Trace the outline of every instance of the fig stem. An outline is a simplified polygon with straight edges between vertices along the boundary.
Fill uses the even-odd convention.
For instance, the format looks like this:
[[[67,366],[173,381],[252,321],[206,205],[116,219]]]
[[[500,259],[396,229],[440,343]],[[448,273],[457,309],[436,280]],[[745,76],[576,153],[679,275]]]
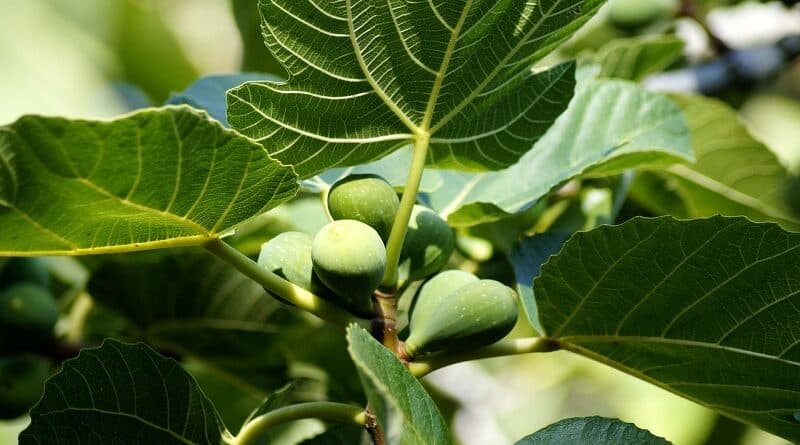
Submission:
[[[353,405],[331,402],[307,402],[286,406],[256,417],[245,424],[237,435],[227,442],[231,445],[247,445],[254,444],[259,437],[269,428],[279,424],[302,419],[315,418],[334,421],[367,427],[367,416],[363,408]]]
[[[401,199],[399,208],[386,245],[387,263],[382,283],[382,287],[391,289],[395,287],[398,279],[398,270],[399,260],[413,208],[416,202],[417,195],[424,171],[430,139],[430,134],[426,132],[419,132],[413,150],[413,157],[408,178]]]
[[[426,358],[408,363],[408,369],[411,374],[418,378],[422,377],[434,371],[453,364],[470,361],[505,356],[541,352],[551,352],[560,349],[559,345],[553,340],[541,337],[525,338],[503,340],[488,346],[478,349],[436,354]]]
[[[297,307],[310,313],[330,323],[344,328],[351,323],[356,323],[364,327],[364,321],[301,287],[294,284],[272,272],[259,266],[256,262],[218,238],[205,243],[205,248],[238,269],[242,273],[255,281],[271,292],[276,294]]]

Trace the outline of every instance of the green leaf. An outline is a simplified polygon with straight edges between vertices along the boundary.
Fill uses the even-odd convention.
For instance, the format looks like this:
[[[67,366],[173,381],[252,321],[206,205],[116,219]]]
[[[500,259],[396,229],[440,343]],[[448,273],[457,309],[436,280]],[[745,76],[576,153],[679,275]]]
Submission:
[[[203,445],[219,445],[229,435],[214,407],[198,387],[194,379],[173,360],[165,358],[143,344],[131,345],[107,339],[99,348],[85,349],[75,358],[64,362],[62,370],[46,383],[44,396],[31,412],[31,424],[20,436],[20,445],[96,443]]]
[[[684,41],[672,36],[658,36],[656,37],[639,37],[627,39],[615,39],[601,48],[594,56],[594,61],[601,67],[599,77],[616,78],[636,81],[640,81],[649,75],[663,70],[679,60],[682,56]]]
[[[791,179],[785,168],[768,148],[751,136],[739,119],[735,111],[721,101],[695,96],[678,96],[674,98],[684,110],[691,131],[692,143],[697,159],[696,163],[675,165],[659,176],[667,181],[667,187],[676,191],[683,199],[689,217],[702,217],[716,214],[731,215],[743,215],[758,221],[775,221],[790,230],[800,230],[800,213],[792,209],[787,198]]]
[[[515,445],[670,445],[671,443],[645,430],[639,428],[632,424],[613,419],[598,417],[586,417],[582,418],[571,418],[562,420],[540,430],[533,434],[518,441]]]
[[[261,81],[265,80],[278,81],[279,77],[269,74],[247,72],[249,73],[211,75],[200,78],[180,93],[172,93],[165,104],[176,105],[186,104],[198,109],[205,110],[214,119],[228,127],[226,94],[228,90],[250,81]],[[254,0],[249,1],[254,3]]]
[[[143,338],[152,345],[191,356],[246,382],[261,391],[272,389],[285,382],[286,360],[278,349],[279,330],[273,325],[268,324],[281,305],[267,294],[260,286],[225,262],[209,254],[180,252],[179,254],[134,260],[126,256],[116,261],[104,263],[93,275],[87,289],[98,302],[123,314],[141,329]]]
[[[90,121],[28,116],[0,130],[0,151],[3,161],[0,171],[0,225],[4,228],[0,241],[0,255],[74,255],[118,252],[200,244],[229,232],[240,223],[291,198],[297,191],[296,177],[291,169],[271,159],[261,147],[209,120],[208,116],[185,107],[145,110],[113,121]]]
[[[796,442],[800,439],[800,423],[793,417],[800,409],[800,343],[797,339],[800,323],[800,234],[786,232],[773,223],[754,223],[745,218],[718,217],[685,221],[664,217],[652,219],[636,218],[618,226],[606,226],[573,236],[557,255],[544,264],[534,287],[541,324],[547,335],[563,348],[587,356],[742,421]]]
[[[334,426],[323,433],[310,439],[304,441],[299,445],[355,445],[363,443],[362,439],[364,435],[363,428],[348,426]]]
[[[564,64],[542,72],[529,68],[555,48],[595,13],[604,0],[513,0],[502,2],[483,0],[431,1],[423,2],[356,0],[325,2],[286,0],[261,0],[260,7],[267,46],[290,73],[289,83],[249,83],[229,93],[229,120],[233,128],[263,143],[276,158],[295,167],[301,177],[309,177],[328,168],[361,164],[383,156],[418,139],[429,139],[428,165],[465,170],[486,170],[503,168],[519,160],[565,108],[574,87],[574,64]]]
[[[531,151],[524,155],[518,164],[501,171],[478,174],[451,172],[440,172],[446,186],[429,195],[431,205],[445,216],[451,224],[461,226],[493,221],[525,209],[557,186],[578,175],[599,176],[616,174],[630,168],[654,168],[692,158],[688,131],[680,108],[662,95],[650,92],[630,82],[605,80],[601,81],[589,81],[579,87],[569,107]]]
[[[278,61],[273,57],[269,53],[266,49],[261,28],[261,19],[258,6],[258,0],[232,0],[232,6],[235,20],[241,37],[243,49],[242,60],[242,70],[247,71],[254,71],[272,73],[285,77],[285,72]]]
[[[391,352],[379,343],[364,329],[351,325],[348,329],[349,352],[357,368],[366,389],[370,405],[378,418],[379,424],[387,438],[387,443],[401,443],[405,445],[438,445],[451,444],[447,428],[442,417],[433,401],[416,378],[414,378]]]

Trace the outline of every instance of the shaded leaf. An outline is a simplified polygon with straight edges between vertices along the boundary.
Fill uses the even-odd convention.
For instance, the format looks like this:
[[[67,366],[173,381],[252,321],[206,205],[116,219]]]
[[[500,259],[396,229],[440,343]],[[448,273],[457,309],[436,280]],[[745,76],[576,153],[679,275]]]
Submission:
[[[651,219],[636,218],[618,226],[604,226],[590,232],[576,234],[559,253],[544,264],[534,286],[540,320],[547,336],[558,342],[561,347],[609,365],[730,416],[793,441],[800,439],[800,424],[792,416],[800,410],[800,276],[800,234],[789,233],[772,223],[754,223],[744,218],[715,217],[709,219],[682,221],[664,217]]]
[[[348,445],[367,444],[368,442],[363,441],[364,432],[363,428],[348,426],[334,426],[323,433],[310,439],[304,441],[299,445]]]
[[[290,82],[247,84],[229,93],[229,120],[234,128],[259,141],[281,161],[294,165],[301,177],[308,177],[329,168],[361,164],[381,157],[416,140],[430,138],[428,164],[448,168],[472,170],[499,169],[515,163],[530,148],[568,104],[574,84],[574,64],[565,64],[538,73],[529,68],[577,30],[598,8],[603,0],[488,1],[418,2],[360,0],[329,2],[262,0],[260,6],[267,46],[290,74]]]
[[[665,172],[656,175],[666,181],[666,188],[673,191],[682,198],[686,213],[679,216],[700,217],[721,214],[730,216],[743,215],[758,221],[775,221],[790,230],[800,230],[800,214],[790,206],[787,197],[791,179],[786,169],[769,149],[751,136],[739,119],[734,110],[720,101],[696,96],[675,96],[675,100],[683,109],[691,131],[692,143],[697,159],[696,163],[683,163],[671,167]],[[649,205],[656,206],[665,199],[663,207],[655,210],[670,211],[676,209],[669,198],[660,198]],[[645,203],[653,194],[638,192]]]
[[[282,305],[268,295],[259,285],[220,259],[208,254],[183,252],[175,255],[150,257],[136,261],[126,257],[115,262],[105,262],[93,275],[88,285],[88,290],[98,302],[123,314],[140,328],[144,339],[151,344],[194,357],[246,382],[262,391],[277,387],[285,381],[285,358],[278,348],[279,329],[267,323]]]
[[[46,383],[44,396],[31,412],[31,424],[20,436],[20,445],[61,444],[141,444],[218,445],[229,435],[213,405],[200,390],[194,379],[173,360],[165,358],[143,344],[131,345],[107,339],[100,348],[83,349],[77,357],[64,362],[63,369]]]
[[[379,343],[364,329],[351,325],[348,329],[349,352],[354,361],[365,386],[370,406],[376,414],[380,425],[387,439],[387,443],[401,443],[405,445],[428,445],[451,444],[446,425],[435,404],[419,382],[407,370],[391,352]]]
[[[599,77],[617,78],[636,81],[640,81],[649,75],[663,70],[679,60],[683,54],[683,41],[673,36],[658,36],[656,37],[639,37],[627,39],[616,39],[602,47],[594,56],[594,61],[601,67]]]
[[[0,194],[0,226],[4,227],[0,241],[0,255],[72,255],[106,253],[200,244],[226,233],[240,223],[291,198],[297,190],[296,178],[292,170],[271,159],[262,148],[214,123],[204,114],[197,113],[184,106],[138,112],[112,121],[89,121],[27,116],[8,127],[0,128],[0,151],[3,155]]]
[[[583,418],[571,418],[562,420],[540,430],[533,434],[518,441],[515,445],[670,445],[670,442],[632,424],[613,419],[598,417],[587,417]]]

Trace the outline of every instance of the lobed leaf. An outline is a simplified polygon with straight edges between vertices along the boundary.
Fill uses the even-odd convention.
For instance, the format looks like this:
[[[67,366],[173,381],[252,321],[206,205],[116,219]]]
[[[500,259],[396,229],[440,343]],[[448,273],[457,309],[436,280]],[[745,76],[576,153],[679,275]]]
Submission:
[[[800,234],[786,232],[775,224],[751,222],[745,218],[718,217],[684,221],[664,217],[652,219],[636,218],[618,226],[606,226],[573,236],[558,254],[545,263],[533,285],[544,335],[558,342],[562,347],[614,367],[739,420],[750,423],[792,441],[800,440],[800,424],[794,416],[800,409],[800,276]]]
[[[515,445],[672,445],[668,441],[636,426],[616,419],[597,417],[585,417],[583,418],[571,418],[562,420],[540,430],[518,441]]]
[[[193,378],[173,360],[165,358],[143,344],[130,345],[114,340],[106,340],[99,348],[85,349],[75,358],[64,362],[62,370],[46,383],[43,397],[31,412],[31,425],[20,434],[19,445],[62,444],[101,444],[118,443],[131,444],[220,445],[229,435],[213,405],[202,392]]]
[[[287,83],[249,83],[229,93],[229,120],[235,129],[263,143],[276,158],[293,166],[304,179],[329,168],[361,164],[379,158],[420,138],[430,138],[428,165],[465,170],[493,170],[511,165],[526,153],[568,104],[574,84],[574,64],[564,64],[539,73],[529,68],[568,37],[595,13],[604,0],[515,0],[500,2],[487,0],[417,1],[340,0],[325,2],[313,0],[262,0],[260,5],[266,44],[291,75]]]
[[[578,175],[599,176],[616,174],[630,168],[654,168],[693,158],[687,128],[680,108],[663,96],[646,90],[630,82],[603,80],[586,82],[579,87],[569,107],[530,152],[526,153],[518,163],[502,171],[477,174],[450,172],[439,172],[447,186],[429,194],[431,205],[447,217],[451,224],[464,226],[493,221],[525,209],[552,189]]]
[[[183,106],[141,111],[112,121],[89,121],[27,116],[0,130],[0,157],[4,160],[0,175],[0,227],[0,256],[36,255],[76,255],[118,252],[200,244],[228,232],[240,223],[291,198],[297,191],[296,175],[291,169],[270,158],[261,147],[209,120],[207,116]]]
[[[679,60],[683,54],[683,41],[673,36],[653,36],[624,39],[615,39],[604,46],[594,55],[593,60],[601,67],[598,76],[603,77],[624,79],[639,82],[649,75],[663,70]]]

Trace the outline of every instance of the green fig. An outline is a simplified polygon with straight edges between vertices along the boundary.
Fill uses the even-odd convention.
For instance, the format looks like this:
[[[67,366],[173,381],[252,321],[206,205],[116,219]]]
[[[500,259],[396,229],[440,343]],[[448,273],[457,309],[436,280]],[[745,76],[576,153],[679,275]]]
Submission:
[[[17,418],[27,413],[38,401],[43,393],[44,383],[51,371],[52,365],[49,359],[33,356],[21,356],[0,358],[0,419],[8,420]]]
[[[353,220],[338,220],[330,223],[321,229],[313,240],[311,254],[314,270],[324,284],[342,299],[339,304],[359,315],[367,315],[371,313],[371,296],[381,282],[386,265],[386,253],[384,245],[378,233],[371,227],[361,222]]]
[[[410,330],[417,328],[426,324],[430,315],[439,305],[446,304],[451,293],[468,284],[479,281],[479,278],[473,274],[459,269],[454,269],[441,272],[430,279],[421,287],[416,297],[411,311]]]
[[[333,294],[322,282],[314,271],[311,256],[313,239],[304,232],[283,232],[263,244],[258,259],[258,264],[262,267],[315,294],[328,300]]]
[[[390,184],[380,176],[368,174],[356,174],[345,177],[334,184],[328,194],[328,206],[330,214],[334,220],[350,219],[359,221],[368,225],[377,231],[385,244],[388,239],[399,208],[399,199],[396,192]]]
[[[424,206],[414,205],[402,249],[399,264],[399,276],[401,281],[415,281],[431,275],[439,271],[448,261],[455,247],[455,237],[451,228],[436,212]]]
[[[431,293],[424,296],[420,293],[420,299],[411,316],[411,325],[410,334],[406,342],[406,351],[411,358],[427,353],[442,350],[458,350],[478,348],[494,343],[507,335],[514,327],[518,314],[516,293],[510,288],[494,280],[479,280],[462,286],[451,292],[445,298]],[[437,300],[432,304],[424,301],[430,298]]]
[[[618,28],[626,30],[634,30],[642,28],[662,19],[674,16],[677,12],[680,6],[678,0],[612,0],[608,6],[608,18],[611,24]]]
[[[38,258],[33,258],[23,257],[10,259],[0,273],[0,287],[4,287],[15,283],[26,282],[38,284],[46,288],[50,288],[51,280],[50,274],[42,259]]]
[[[3,339],[13,338],[17,345],[39,346],[51,340],[53,335],[53,329],[57,320],[59,312],[58,304],[48,290],[36,284],[30,283],[20,283],[7,288],[0,293],[0,331]],[[13,345],[0,345],[5,348]]]

